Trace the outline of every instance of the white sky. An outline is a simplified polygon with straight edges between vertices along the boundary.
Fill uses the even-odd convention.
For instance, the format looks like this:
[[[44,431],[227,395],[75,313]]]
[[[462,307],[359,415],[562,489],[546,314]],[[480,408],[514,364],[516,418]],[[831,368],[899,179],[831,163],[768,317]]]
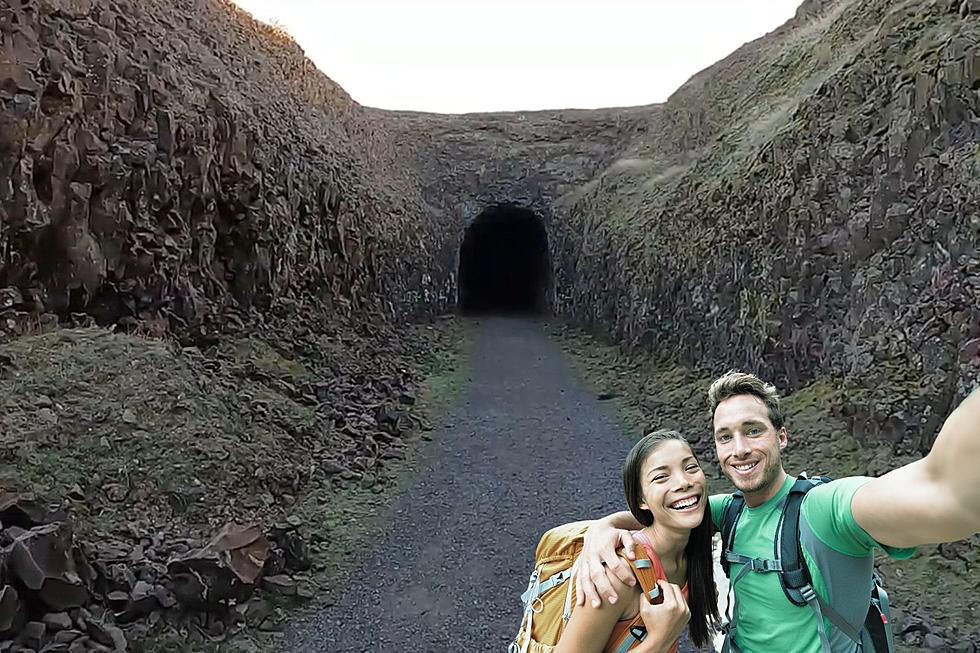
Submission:
[[[665,100],[684,81],[745,43],[767,33],[792,17],[802,0],[232,0],[261,20],[284,26],[318,66],[361,104],[388,109],[406,109],[447,113],[644,105]]]

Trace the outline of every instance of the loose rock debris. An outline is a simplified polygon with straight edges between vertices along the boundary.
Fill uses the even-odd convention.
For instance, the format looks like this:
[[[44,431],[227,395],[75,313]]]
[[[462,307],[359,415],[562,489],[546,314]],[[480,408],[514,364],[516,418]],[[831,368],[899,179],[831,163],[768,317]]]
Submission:
[[[246,625],[260,626],[272,613],[263,599],[250,603],[259,585],[273,592],[293,596],[313,596],[292,573],[309,568],[309,561],[293,524],[277,524],[267,535],[256,525],[226,524],[208,543],[192,549],[190,540],[167,542],[149,535],[147,545],[132,548],[115,541],[78,541],[69,515],[63,511],[50,511],[32,494],[4,492],[0,496],[0,651],[73,651],[128,651],[128,643],[122,627],[149,617],[147,626],[168,619],[178,623],[189,613],[204,613],[212,639]]]
[[[279,631],[283,614],[281,603],[316,598],[317,556],[331,556],[330,537],[311,521],[336,493],[355,486],[381,490],[390,483],[390,469],[425,425],[415,411],[420,374],[433,352],[447,349],[446,335],[430,326],[404,327],[398,334],[386,327],[365,334],[343,321],[310,329],[313,320],[299,317],[259,329],[247,338],[226,337],[209,351],[92,328],[59,330],[0,342],[0,545],[0,651],[142,651],[165,642],[219,643],[243,632]],[[57,420],[37,419],[47,409]]]

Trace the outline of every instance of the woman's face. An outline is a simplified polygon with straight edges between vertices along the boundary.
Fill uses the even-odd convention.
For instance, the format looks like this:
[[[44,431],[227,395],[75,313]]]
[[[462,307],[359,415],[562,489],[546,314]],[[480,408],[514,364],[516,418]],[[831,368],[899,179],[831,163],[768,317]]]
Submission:
[[[680,440],[668,439],[651,451],[641,466],[640,486],[642,493],[642,502],[639,507],[651,511],[654,520],[659,526],[683,529],[693,529],[701,523],[707,507],[706,482],[705,475],[688,445]]]

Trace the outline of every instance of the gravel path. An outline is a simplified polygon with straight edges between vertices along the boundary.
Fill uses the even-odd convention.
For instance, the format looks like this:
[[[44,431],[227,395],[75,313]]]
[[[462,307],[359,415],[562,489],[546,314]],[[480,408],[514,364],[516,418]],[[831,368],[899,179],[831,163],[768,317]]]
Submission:
[[[375,548],[360,558],[336,604],[287,629],[285,652],[391,652],[408,653],[505,651],[520,621],[519,594],[525,589],[537,540],[546,528],[568,521],[597,516],[623,507],[620,467],[631,445],[613,418],[612,407],[603,404],[575,378],[558,346],[547,338],[540,325],[530,321],[496,318],[479,321],[468,386],[434,432],[432,444],[420,459],[414,479],[395,502],[390,528],[378,537]]]

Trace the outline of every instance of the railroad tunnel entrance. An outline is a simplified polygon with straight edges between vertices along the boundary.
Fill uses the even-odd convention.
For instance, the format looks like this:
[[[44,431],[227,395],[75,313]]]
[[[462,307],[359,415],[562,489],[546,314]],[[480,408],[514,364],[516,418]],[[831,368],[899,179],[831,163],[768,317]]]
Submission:
[[[509,204],[502,204],[485,209],[466,229],[459,254],[458,305],[463,313],[542,313],[547,307],[547,294],[551,280],[551,269],[547,234],[543,224],[533,211]]]

